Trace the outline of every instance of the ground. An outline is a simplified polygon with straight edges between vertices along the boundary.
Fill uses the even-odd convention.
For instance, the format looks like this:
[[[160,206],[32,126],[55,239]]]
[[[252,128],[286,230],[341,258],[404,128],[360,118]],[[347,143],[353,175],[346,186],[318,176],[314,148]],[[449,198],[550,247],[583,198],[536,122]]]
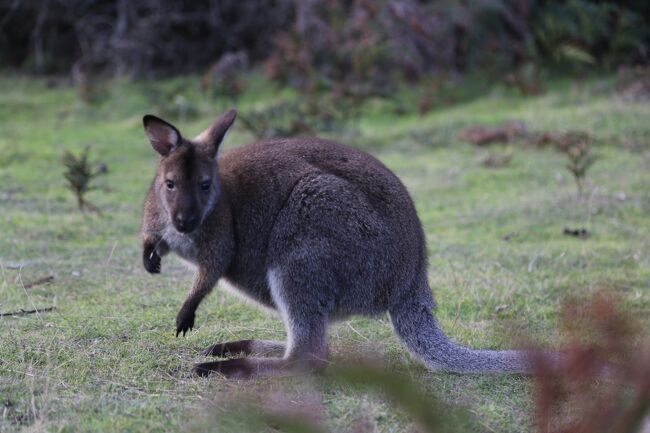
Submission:
[[[181,130],[195,135],[230,104],[199,91],[198,79],[186,78],[155,83],[110,83],[101,88],[101,98],[90,104],[81,102],[74,88],[63,82],[2,76],[0,84],[0,313],[54,307],[52,311],[14,317],[0,316],[0,431],[129,431],[230,430],[222,402],[243,389],[293,398],[314,394],[332,431],[348,431],[364,419],[382,432],[400,432],[412,427],[410,418],[380,396],[310,379],[265,379],[249,383],[192,377],[191,364],[206,360],[198,352],[216,341],[250,338],[283,339],[284,331],[279,320],[217,289],[198,310],[196,328],[186,338],[175,338],[174,318],[193,276],[176,258],[164,259],[162,275],[150,276],[141,268],[139,231],[143,200],[158,158],[142,134],[141,115],[161,111],[159,103],[179,88],[192,108],[186,118],[174,121]],[[625,310],[648,330],[650,305],[650,104],[624,101],[615,94],[613,78],[602,77],[580,81],[557,80],[542,96],[524,98],[501,86],[483,87],[472,97],[421,116],[416,111],[417,90],[405,90],[392,101],[369,101],[366,114],[334,138],[370,151],[401,177],[412,194],[428,238],[430,282],[438,303],[437,316],[448,335],[460,343],[482,348],[510,348],[531,339],[550,346],[557,345],[560,306],[568,297],[583,297],[604,288],[618,295]],[[420,384],[427,393],[467,409],[478,431],[519,432],[532,431],[530,380],[520,376],[464,376],[430,373],[409,356],[393,335],[387,316],[352,319],[331,328],[331,360],[339,363],[351,354],[378,361]],[[458,141],[458,130],[469,125],[497,125],[506,120],[524,121],[530,131],[584,130],[593,136],[598,161],[588,172],[584,198],[579,200],[564,156],[549,147],[537,150],[521,140],[487,149]],[[109,167],[87,198],[103,213],[80,213],[62,175],[61,155],[64,150],[78,151],[90,144],[90,158]],[[235,103],[243,113],[291,92],[273,90],[263,79],[252,78],[248,92]],[[480,162],[489,154],[513,156],[506,168],[485,168]],[[225,141],[230,149],[253,139],[239,124]],[[564,235],[563,228],[586,228],[591,235],[586,240]],[[30,283],[50,275],[52,281],[30,287]]]

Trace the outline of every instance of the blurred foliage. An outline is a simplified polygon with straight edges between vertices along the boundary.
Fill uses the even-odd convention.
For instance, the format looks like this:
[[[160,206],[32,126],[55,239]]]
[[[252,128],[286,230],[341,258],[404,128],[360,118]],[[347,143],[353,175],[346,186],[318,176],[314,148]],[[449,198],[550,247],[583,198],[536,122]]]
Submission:
[[[64,73],[76,68],[81,75],[131,75],[151,77],[156,75],[196,72],[208,66],[226,52],[244,49],[252,59],[263,59],[270,48],[271,35],[288,24],[292,17],[293,2],[284,0],[248,0],[244,2],[236,0],[202,0],[181,2],[161,0],[23,0],[0,2],[0,64],[38,73]]]
[[[447,404],[435,397],[426,394],[418,384],[403,375],[366,363],[356,363],[348,366],[331,368],[327,377],[333,381],[353,386],[361,390],[367,390],[382,394],[401,408],[416,422],[419,427],[418,431],[427,432],[455,432],[474,431],[475,426],[471,417],[466,411],[458,407]]]
[[[246,72],[249,66],[249,60],[246,51],[243,50],[235,53],[226,53],[216,62],[212,65],[206,73],[202,76],[201,83],[201,90],[208,91],[215,97],[224,96],[235,102],[240,94],[245,90],[245,85],[244,81],[241,77],[243,72]]]
[[[647,416],[650,411],[650,354],[646,332],[620,308],[618,300],[604,288],[587,300],[573,300],[566,303],[562,312],[563,335],[567,343],[561,363],[548,353],[538,353],[533,359],[536,371],[535,382],[535,403],[537,431],[543,433],[627,433],[647,431]]]
[[[281,0],[172,2],[161,0],[130,1],[126,0],[24,0],[0,4],[0,64],[23,71],[41,73],[69,73],[78,91],[79,98],[87,104],[100,104],[106,95],[105,77],[121,76],[147,78],[180,73],[200,73],[200,90],[218,100],[236,105],[249,85],[247,71],[263,64],[267,75],[280,86],[291,86],[299,92],[299,98],[245,113],[242,122],[256,138],[310,134],[316,132],[339,132],[374,99],[393,100],[403,83],[423,83],[427,88],[418,96],[417,109],[423,116],[433,108],[458,102],[468,82],[467,77],[479,75],[484,82],[502,82],[529,96],[544,92],[546,78],[556,71],[583,75],[593,69],[613,69],[623,64],[648,63],[650,6],[643,2],[511,0],[483,0],[479,2],[398,0]],[[165,118],[183,121],[198,117],[199,110],[187,89],[169,89],[164,92],[151,91],[146,96],[156,112]],[[398,107],[403,112],[411,108]]]
[[[398,77],[415,80],[442,70],[461,72],[480,70],[492,75],[513,71],[530,62],[539,67],[567,70],[595,67],[612,68],[623,63],[648,62],[650,3],[639,1],[567,0],[485,0],[473,2],[450,0],[332,0],[327,2],[312,0],[256,0],[241,2],[236,0],[180,2],[157,0],[130,1],[126,0],[25,0],[0,3],[0,64],[38,73],[60,73],[75,70],[76,75],[127,75],[146,76],[228,69],[234,62],[242,68],[265,60],[270,75],[282,82],[364,95],[384,95],[391,92]]]
[[[329,367],[324,374],[318,377],[317,387],[322,388],[328,385],[340,386],[349,389],[357,395],[366,393],[379,395],[401,409],[412,422],[410,431],[423,433],[444,432],[463,432],[476,431],[477,422],[467,410],[459,406],[450,404],[423,390],[421,386],[406,374],[387,370],[381,366],[372,364],[366,361],[357,361]],[[297,395],[284,391],[250,393],[242,391],[226,397],[217,403],[224,413],[211,413],[218,421],[204,418],[194,431],[205,430],[203,423],[222,426],[224,431],[254,432],[265,431],[277,431],[291,433],[326,433],[332,431],[326,423],[328,410],[324,403],[322,394],[316,389],[310,389]],[[352,433],[369,433],[377,431],[377,421],[361,413],[357,420],[348,431]]]
[[[319,97],[315,94],[309,94],[304,98],[279,101],[261,109],[252,109],[240,114],[240,123],[253,135],[259,139],[275,138],[302,135],[312,135],[316,133],[340,133],[349,126],[350,121],[357,119],[360,114],[361,102],[356,103],[354,99],[341,98],[331,94]]]
[[[647,338],[639,324],[620,308],[618,301],[603,287],[588,299],[572,299],[564,303],[561,316],[562,348],[561,352],[550,352],[532,345],[529,354],[532,367],[534,432],[543,433],[632,433],[638,431],[650,409],[650,354]],[[463,406],[451,404],[426,392],[410,376],[361,360],[337,365],[330,365],[319,378],[318,385],[335,385],[351,389],[356,393],[378,394],[402,410],[412,423],[409,431],[425,433],[481,431],[478,421]],[[296,395],[277,390],[272,394],[266,393],[248,394],[244,391],[227,397],[212,406],[221,408],[222,413],[209,412],[211,418],[201,422],[223,426],[225,431],[278,431],[292,433],[324,433],[331,431],[326,423],[328,410],[323,401],[324,395],[316,389]],[[348,432],[361,433],[378,431],[376,421],[366,418],[366,422],[356,422]]]
[[[390,94],[401,79],[413,81],[440,71],[466,72],[472,70],[480,70],[493,79],[511,70],[505,81],[516,86],[525,94],[540,94],[545,70],[579,71],[586,67],[612,68],[622,63],[646,62],[650,32],[644,23],[650,15],[650,8],[644,5],[576,0],[561,2],[490,0],[478,2],[459,2],[451,0],[432,2],[398,1],[335,0],[327,3],[308,1],[298,5],[294,25],[276,36],[274,50],[266,63],[268,75],[283,84],[290,84],[309,90],[324,89],[342,94],[366,97]],[[429,102],[439,85],[435,83],[421,103],[420,112],[427,112]]]
[[[289,101],[281,101],[265,108],[257,110],[251,110],[245,113],[239,114],[239,121],[248,131],[258,139],[273,138],[307,134],[313,131],[309,124],[304,121],[309,119],[306,119],[302,112],[303,108],[299,102]]]
[[[531,54],[539,62],[548,62],[553,66],[561,68],[578,68],[597,65],[611,68],[634,59],[634,55],[647,61],[648,38],[650,34],[647,24],[649,8],[644,2],[632,3],[626,6],[621,2],[599,2],[583,0],[571,0],[564,2],[549,2],[537,10],[532,18],[534,47]]]
[[[177,121],[187,121],[195,118],[200,114],[199,110],[188,96],[191,94],[190,84],[184,80],[179,80],[167,86],[161,86],[154,83],[149,83],[145,82],[141,87],[143,94],[156,113],[165,118]]]

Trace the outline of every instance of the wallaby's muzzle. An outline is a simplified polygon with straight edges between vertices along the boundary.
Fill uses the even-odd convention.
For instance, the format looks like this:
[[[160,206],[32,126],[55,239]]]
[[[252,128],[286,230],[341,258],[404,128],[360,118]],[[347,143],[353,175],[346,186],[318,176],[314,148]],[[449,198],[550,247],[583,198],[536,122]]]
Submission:
[[[179,212],[174,216],[173,220],[173,224],[176,230],[182,233],[189,233],[195,230],[198,226],[199,219],[197,213],[185,213]]]

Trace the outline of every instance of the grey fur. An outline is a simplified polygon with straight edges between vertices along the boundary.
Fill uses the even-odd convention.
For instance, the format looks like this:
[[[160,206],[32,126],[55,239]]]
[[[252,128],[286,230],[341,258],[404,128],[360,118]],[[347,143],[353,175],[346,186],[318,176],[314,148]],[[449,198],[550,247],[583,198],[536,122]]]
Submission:
[[[236,115],[231,110],[199,137],[164,147],[159,137],[152,137],[153,148],[163,148],[157,174],[146,200],[143,229],[145,267],[151,272],[160,271],[160,258],[170,249],[196,265],[198,270],[196,279],[177,317],[177,335],[192,330],[196,308],[221,277],[260,305],[279,311],[287,329],[288,338],[284,358],[248,358],[199,364],[195,370],[200,374],[217,371],[232,377],[291,374],[298,371],[323,367],[327,357],[327,325],[355,314],[376,315],[389,312],[396,333],[408,349],[431,369],[463,373],[500,372],[524,372],[530,370],[525,352],[476,350],[457,345],[448,339],[439,327],[432,313],[435,305],[427,279],[427,262],[425,237],[411,198],[400,180],[380,162],[368,154],[331,141],[313,138],[266,141],[253,143],[222,154],[211,169],[210,162]],[[181,233],[174,228],[174,218],[181,208],[202,216],[195,230]],[[159,130],[177,129],[161,120],[148,115],[144,123],[150,138]],[[211,198],[203,197],[196,185],[200,176],[211,178]],[[167,176],[174,176],[183,187],[175,194],[165,191],[164,181]],[[244,353],[260,354],[241,342],[227,343]],[[226,352],[222,343],[207,350],[209,354],[222,355]]]

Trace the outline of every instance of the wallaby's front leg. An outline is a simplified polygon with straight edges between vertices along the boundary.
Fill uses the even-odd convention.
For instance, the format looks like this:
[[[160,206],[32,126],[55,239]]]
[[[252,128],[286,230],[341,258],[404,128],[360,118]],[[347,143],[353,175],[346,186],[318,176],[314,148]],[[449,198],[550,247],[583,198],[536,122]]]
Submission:
[[[209,272],[203,268],[199,268],[198,274],[195,278],[191,289],[176,318],[176,337],[181,333],[185,336],[186,332],[193,329],[195,317],[195,312],[204,297],[209,294],[219,279],[219,276],[215,276],[213,272]]]

